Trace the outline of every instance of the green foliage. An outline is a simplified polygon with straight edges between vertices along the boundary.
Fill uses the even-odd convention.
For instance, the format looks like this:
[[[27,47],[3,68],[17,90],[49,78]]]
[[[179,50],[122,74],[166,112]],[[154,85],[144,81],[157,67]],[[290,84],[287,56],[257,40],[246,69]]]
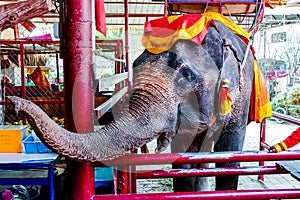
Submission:
[[[296,86],[291,87],[286,90],[279,93],[274,97],[271,103],[272,107],[275,108],[281,107],[286,109],[288,114],[293,115],[300,115],[300,86],[298,85],[294,85]]]

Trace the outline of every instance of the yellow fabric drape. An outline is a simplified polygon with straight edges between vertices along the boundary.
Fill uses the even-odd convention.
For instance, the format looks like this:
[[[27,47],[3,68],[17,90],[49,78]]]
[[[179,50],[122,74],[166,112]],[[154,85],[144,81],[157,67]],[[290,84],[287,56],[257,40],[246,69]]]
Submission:
[[[168,50],[172,47],[175,42],[181,39],[186,39],[191,40],[199,44],[200,44],[206,34],[206,31],[210,25],[212,25],[213,21],[211,18],[203,16],[200,14],[192,14],[190,15],[182,15],[165,17],[147,22],[145,25],[144,34],[142,38],[142,43],[145,48],[151,53],[158,54]]]
[[[256,60],[254,60],[254,79],[255,85],[254,83],[255,89],[254,87],[255,97],[255,107],[254,105],[255,111],[255,116],[254,120],[257,122],[263,122],[261,121],[265,118],[271,117],[272,115],[272,108],[269,99],[268,90],[267,90],[265,78],[258,65]]]
[[[28,67],[25,69],[27,69],[26,73],[29,74],[33,73],[36,68],[37,67]],[[49,68],[41,68],[41,71],[46,74],[49,74],[50,70]]]
[[[233,22],[232,21],[221,14],[214,12],[208,12],[201,14],[204,16],[210,18],[214,20],[217,20],[221,22],[227,26],[231,31],[240,36],[244,37],[249,40],[250,38],[250,37],[249,33],[242,28],[240,26]]]
[[[231,30],[236,34],[245,38],[249,41],[249,33],[233,22],[221,14],[213,12],[209,12],[201,14],[191,14],[171,16],[161,18],[149,21],[145,23],[144,34],[142,38],[142,43],[145,48],[151,53],[158,54],[168,50],[172,47],[175,42],[181,39],[188,39],[200,44],[205,36],[209,26],[216,26],[213,20],[218,20],[227,26]]]

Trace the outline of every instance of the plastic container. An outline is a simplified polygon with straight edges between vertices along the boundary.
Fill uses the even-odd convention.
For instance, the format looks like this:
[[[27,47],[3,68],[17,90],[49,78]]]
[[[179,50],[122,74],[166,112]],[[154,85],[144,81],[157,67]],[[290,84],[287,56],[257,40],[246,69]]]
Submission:
[[[94,168],[95,178],[95,193],[98,194],[112,194],[114,193],[113,180],[113,168],[111,167],[96,167]]]
[[[24,149],[25,147],[25,152],[29,154],[32,153],[49,153],[53,151],[47,147],[43,142],[38,139],[35,138],[33,134],[28,135],[23,141]]]
[[[0,153],[18,153],[22,152],[22,140],[26,137],[28,133],[28,129],[26,125],[0,125]]]

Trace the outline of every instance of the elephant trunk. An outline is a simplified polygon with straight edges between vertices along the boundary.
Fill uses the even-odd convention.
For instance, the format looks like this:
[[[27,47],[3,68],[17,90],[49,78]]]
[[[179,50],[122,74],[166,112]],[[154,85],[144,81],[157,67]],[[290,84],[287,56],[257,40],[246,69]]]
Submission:
[[[137,148],[157,137],[159,133],[169,127],[170,119],[174,120],[170,114],[177,105],[172,105],[170,102],[165,104],[168,92],[161,92],[152,86],[146,86],[148,91],[137,89],[133,94],[130,101],[129,110],[124,112],[116,121],[94,132],[82,134],[72,132],[65,129],[57,124],[39,107],[30,101],[16,97],[8,97],[14,106],[16,111],[25,115],[29,123],[40,139],[48,146],[56,152],[72,159],[84,161],[101,161],[114,158],[125,154],[132,149]]]

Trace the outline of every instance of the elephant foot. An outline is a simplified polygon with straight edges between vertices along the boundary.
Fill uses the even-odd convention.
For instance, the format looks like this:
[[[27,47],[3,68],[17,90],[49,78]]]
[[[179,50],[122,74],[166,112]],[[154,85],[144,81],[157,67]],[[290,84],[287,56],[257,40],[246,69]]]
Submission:
[[[238,182],[238,176],[217,176],[216,179],[216,185],[215,189],[216,191],[219,190],[237,190]]]
[[[209,181],[207,177],[197,177],[195,181],[195,191],[209,191],[210,189],[209,185]]]
[[[157,146],[155,150],[155,154],[156,152],[157,154],[162,152],[169,146],[172,141],[174,136],[175,136],[175,131],[171,130],[172,131],[166,132],[161,133],[159,137],[157,139]]]
[[[186,178],[173,178],[173,186],[174,192],[189,192],[194,191],[195,185],[195,178],[193,177],[188,177]]]

